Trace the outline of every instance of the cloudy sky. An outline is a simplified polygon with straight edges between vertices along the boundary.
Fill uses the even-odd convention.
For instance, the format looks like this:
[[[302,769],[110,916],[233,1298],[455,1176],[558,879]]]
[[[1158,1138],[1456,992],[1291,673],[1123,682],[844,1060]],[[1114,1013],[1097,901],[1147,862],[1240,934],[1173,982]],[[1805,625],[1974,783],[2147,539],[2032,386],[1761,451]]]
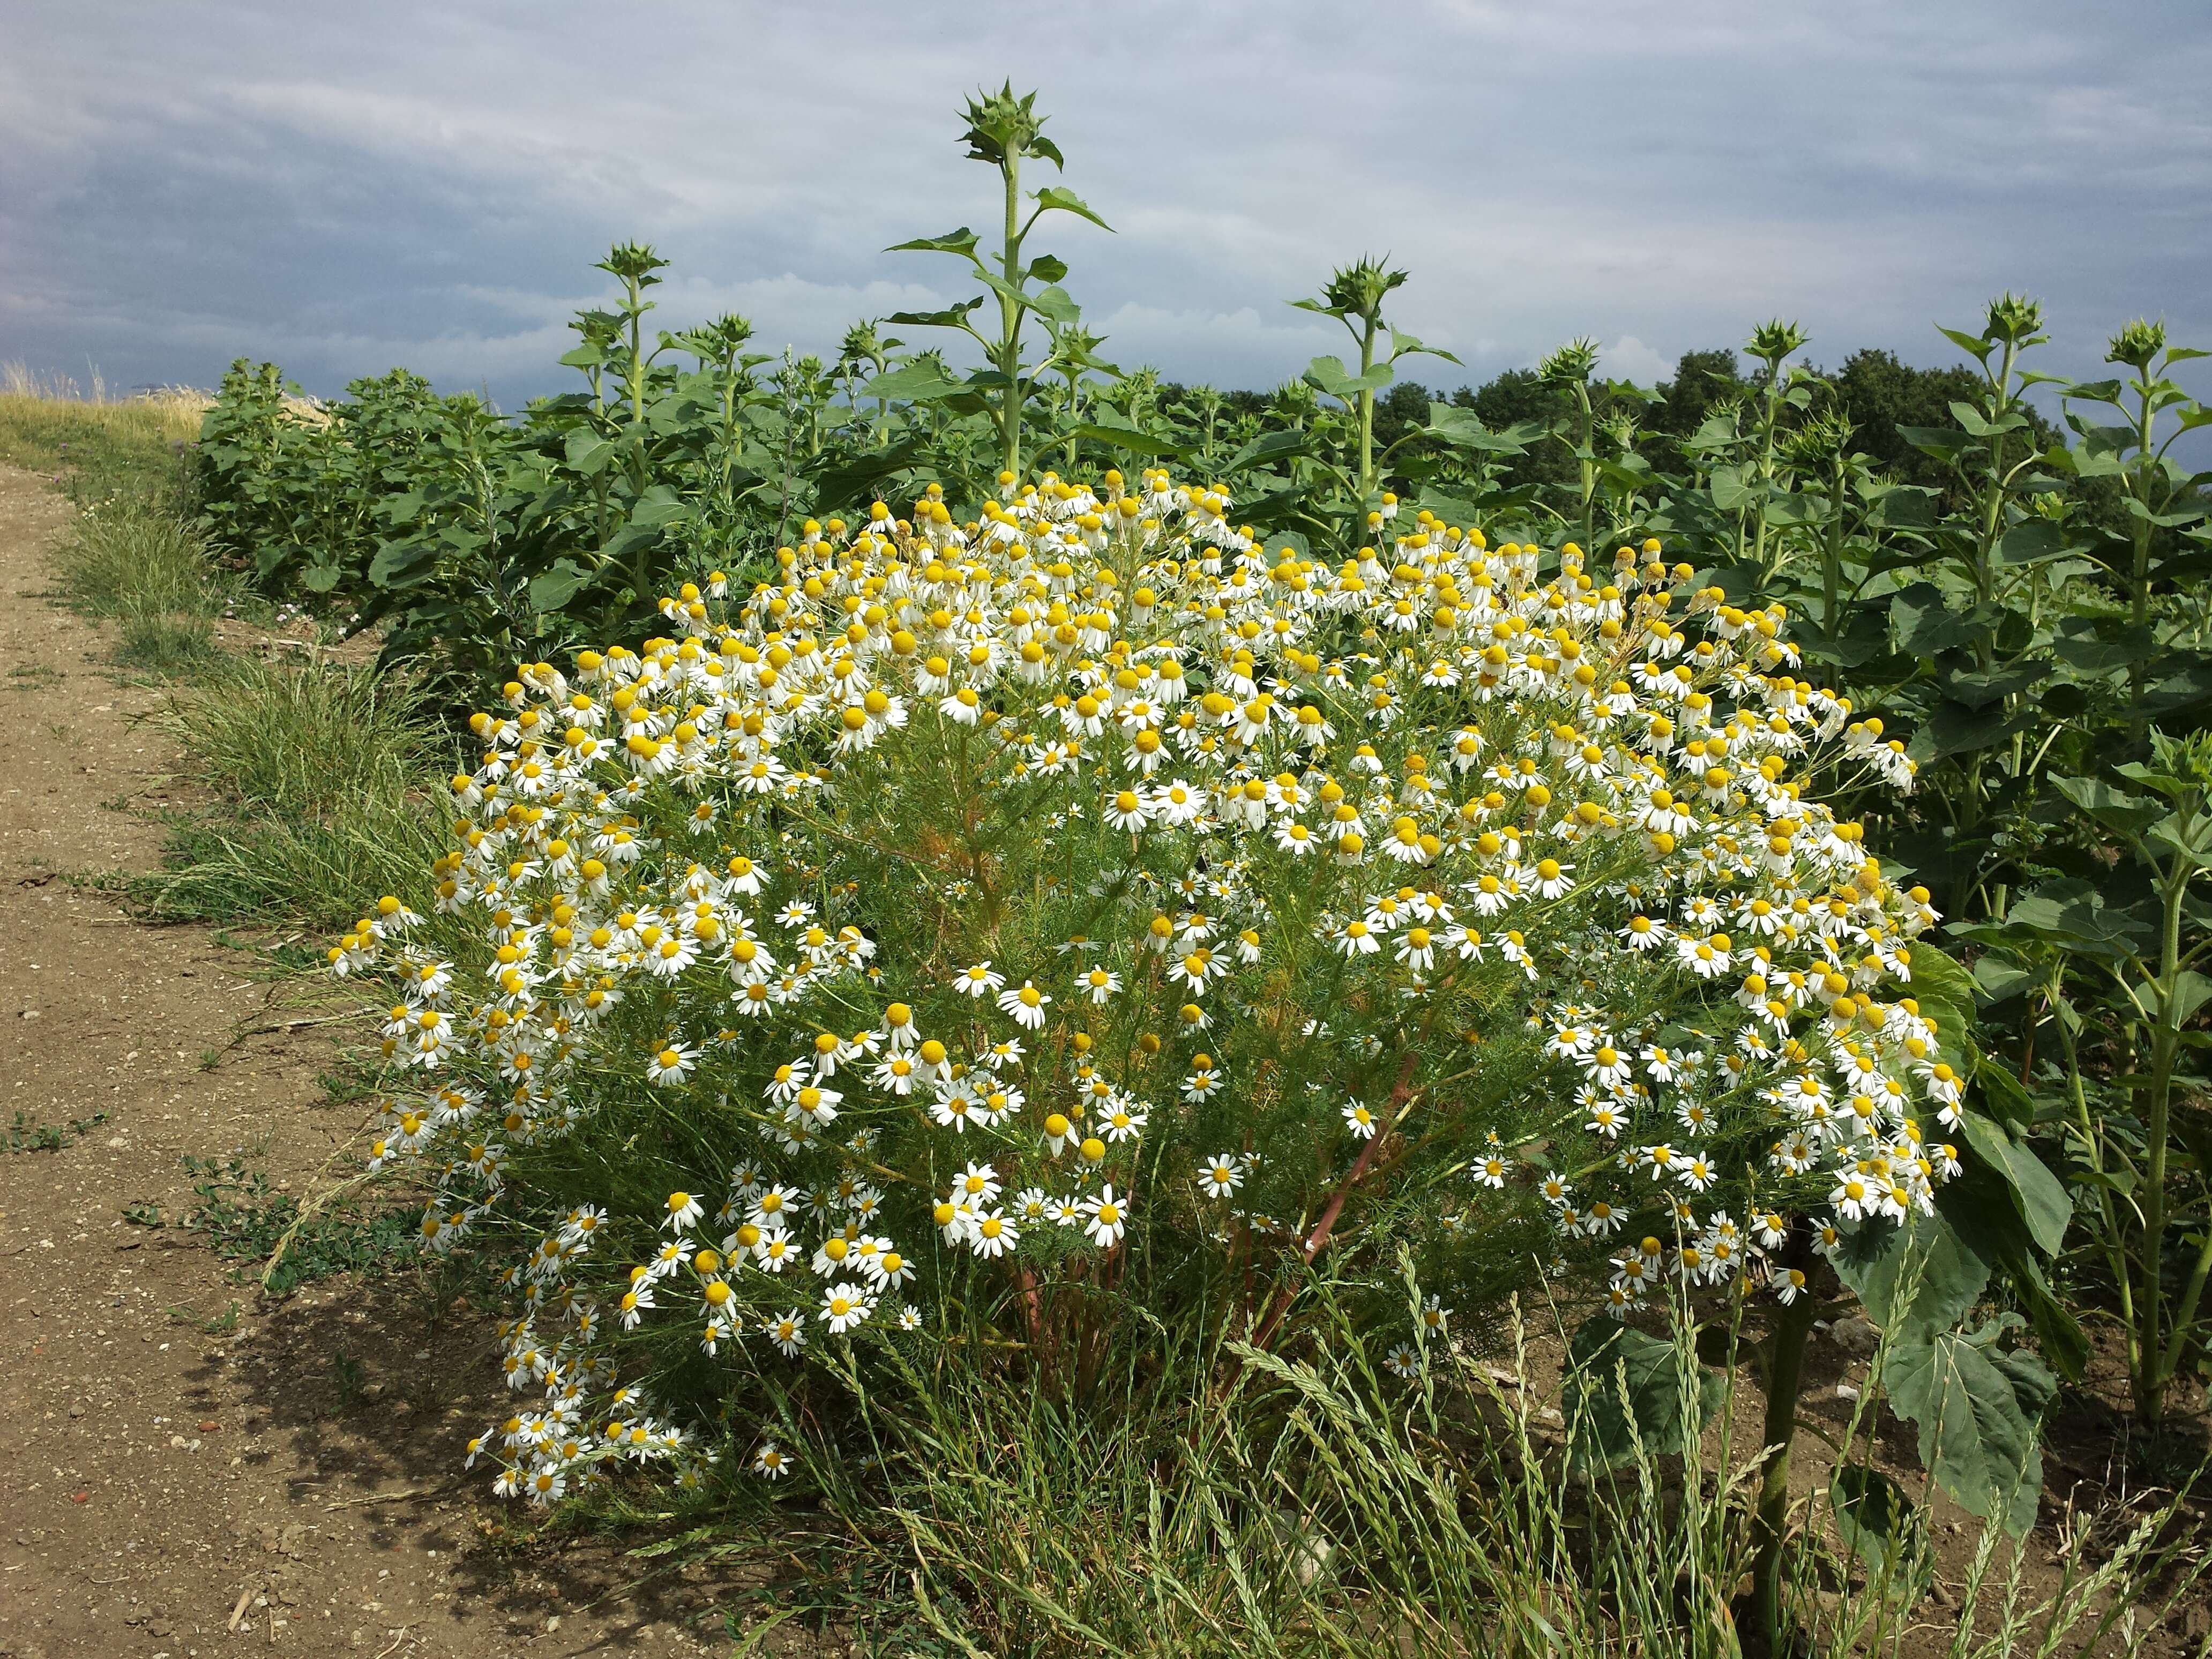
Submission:
[[[1371,1],[1125,0],[1115,7],[890,0],[388,0],[339,8],[282,0],[0,0],[0,358],[113,386],[213,382],[234,356],[272,358],[314,392],[399,363],[513,404],[562,385],[567,315],[606,293],[591,263],[617,238],[649,240],[673,261],[659,318],[671,327],[732,307],[753,319],[764,345],[823,350],[852,319],[966,298],[950,260],[881,252],[889,242],[992,221],[994,176],[956,145],[960,98],[984,81],[1037,87],[1075,189],[1115,228],[1111,235],[1063,218],[1046,240],[1115,360],[1227,385],[1268,385],[1338,345],[1329,325],[1285,306],[1349,256],[1386,251],[1413,271],[1395,316],[1482,378],[1589,333],[1615,376],[1657,379],[1682,349],[1735,342],[1768,314],[1801,318],[1826,362],[1871,343],[1926,363],[1954,357],[1930,323],[1973,324],[1988,295],[2009,285],[2047,301],[2054,372],[2090,373],[2112,327],[2146,311],[2212,346],[2212,12],[2200,1],[1957,0]]]

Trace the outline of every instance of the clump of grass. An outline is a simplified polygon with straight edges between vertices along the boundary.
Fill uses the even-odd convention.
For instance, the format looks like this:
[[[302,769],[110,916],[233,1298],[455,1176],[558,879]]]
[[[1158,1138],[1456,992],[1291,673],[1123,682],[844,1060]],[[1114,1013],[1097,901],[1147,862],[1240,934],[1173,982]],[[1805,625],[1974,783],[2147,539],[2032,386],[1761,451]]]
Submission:
[[[164,871],[137,884],[138,898],[165,919],[276,923],[335,933],[360,915],[359,906],[387,891],[421,901],[428,867],[441,847],[444,826],[430,789],[450,770],[446,735],[401,681],[362,667],[298,665],[229,656],[169,698],[161,720],[188,755],[195,775],[220,793],[220,804],[176,825]]]
[[[161,677],[175,677],[199,671],[216,659],[221,652],[215,636],[213,619],[207,616],[147,608],[130,611],[121,617],[117,645],[117,659],[125,665]]]
[[[164,451],[149,459],[137,436],[106,433],[106,446],[84,449],[88,471],[72,476],[81,510],[53,559],[63,597],[78,611],[118,623],[117,661],[137,672],[172,676],[201,670],[218,654],[214,623],[223,612],[232,586],[217,576],[203,538],[185,512],[185,481],[179,464]],[[5,453],[4,422],[0,420],[0,455]]]
[[[299,665],[240,655],[228,659],[219,673],[172,696],[165,719],[201,764],[203,780],[243,804],[287,816],[322,816],[369,797],[381,808],[405,800],[448,755],[444,733],[401,679],[361,666]]]
[[[68,601],[88,614],[113,619],[164,613],[210,618],[221,612],[222,599],[203,539],[169,501],[157,495],[119,495],[83,510],[55,556],[56,571]]]

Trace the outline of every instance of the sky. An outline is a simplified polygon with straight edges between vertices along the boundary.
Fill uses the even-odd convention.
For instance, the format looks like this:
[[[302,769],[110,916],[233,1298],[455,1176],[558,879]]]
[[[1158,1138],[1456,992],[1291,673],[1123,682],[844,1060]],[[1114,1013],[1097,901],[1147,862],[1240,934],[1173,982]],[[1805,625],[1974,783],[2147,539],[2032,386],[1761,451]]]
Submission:
[[[1082,7],[941,0],[435,0],[324,7],[286,0],[0,0],[0,359],[109,387],[213,384],[234,356],[273,360],[311,393],[400,364],[509,406],[569,385],[568,317],[612,292],[592,264],[617,239],[647,240],[672,261],[655,321],[672,329],[732,308],[753,320],[763,348],[830,353],[851,321],[966,299],[954,261],[886,245],[995,220],[995,173],[963,156],[958,106],[981,84],[1034,88],[1068,166],[1056,181],[1089,201],[1113,234],[1056,215],[1031,246],[1059,255],[1108,358],[1226,386],[1269,386],[1346,343],[1335,325],[1288,306],[1357,255],[1386,253],[1411,272],[1391,319],[1463,362],[1401,366],[1428,384],[1480,381],[1583,334],[1601,343],[1601,374],[1652,382],[1686,349],[1736,343],[1770,315],[1802,320],[1816,363],[1879,345],[1920,364],[1957,360],[1933,324],[1977,327],[1988,297],[2009,287],[2044,300],[2053,337],[2040,366],[2059,374],[2097,374],[2106,337],[2135,314],[2164,315],[2179,339],[2212,346],[2212,6],[2028,0],[1577,0],[1571,5],[1457,0],[1182,0]]]

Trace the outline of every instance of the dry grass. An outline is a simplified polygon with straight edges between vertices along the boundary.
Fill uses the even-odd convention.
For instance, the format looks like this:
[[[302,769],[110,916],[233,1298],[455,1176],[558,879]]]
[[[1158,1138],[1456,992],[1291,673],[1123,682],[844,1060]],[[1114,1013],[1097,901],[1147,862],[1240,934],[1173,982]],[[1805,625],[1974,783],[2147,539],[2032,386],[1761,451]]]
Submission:
[[[189,386],[164,386],[123,394],[115,393],[95,368],[87,386],[62,374],[41,374],[20,359],[0,362],[0,404],[71,404],[96,406],[108,417],[146,428],[149,435],[162,441],[191,441],[197,435],[203,413],[212,401],[211,394]]]
[[[39,376],[20,362],[0,363],[0,461],[57,477],[99,473],[103,488],[117,475],[143,474],[151,470],[175,471],[178,457],[198,439],[209,395],[186,387],[168,389],[113,398],[97,378],[88,396],[66,377]]]

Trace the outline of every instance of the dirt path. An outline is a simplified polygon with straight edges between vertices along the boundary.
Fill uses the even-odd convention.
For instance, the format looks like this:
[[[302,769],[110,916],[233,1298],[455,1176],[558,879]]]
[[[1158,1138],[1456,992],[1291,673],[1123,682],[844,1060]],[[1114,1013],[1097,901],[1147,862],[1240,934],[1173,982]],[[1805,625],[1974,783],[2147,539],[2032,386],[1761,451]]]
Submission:
[[[301,1193],[360,1127],[360,1107],[333,1103],[318,1079],[337,1053],[325,1027],[290,1028],[301,982],[254,979],[256,957],[204,928],[142,927],[69,875],[155,866],[174,758],[144,716],[161,693],[120,683],[101,630],[50,604],[44,551],[68,522],[68,503],[33,475],[0,468],[0,1127],[15,1127],[0,1161],[0,1657],[216,1656],[252,1650],[423,1656],[723,1650],[704,1588],[681,1579],[610,1596],[641,1569],[594,1547],[511,1547],[528,1519],[459,1484],[460,1444],[497,1406],[487,1390],[493,1346],[483,1313],[425,1300],[419,1288],[332,1279],[270,1303],[177,1223],[195,1200],[181,1158],[243,1156],[278,1189]],[[42,1125],[64,1129],[61,1150],[12,1150]],[[125,1207],[151,1205],[171,1224],[156,1229],[125,1221]]]

